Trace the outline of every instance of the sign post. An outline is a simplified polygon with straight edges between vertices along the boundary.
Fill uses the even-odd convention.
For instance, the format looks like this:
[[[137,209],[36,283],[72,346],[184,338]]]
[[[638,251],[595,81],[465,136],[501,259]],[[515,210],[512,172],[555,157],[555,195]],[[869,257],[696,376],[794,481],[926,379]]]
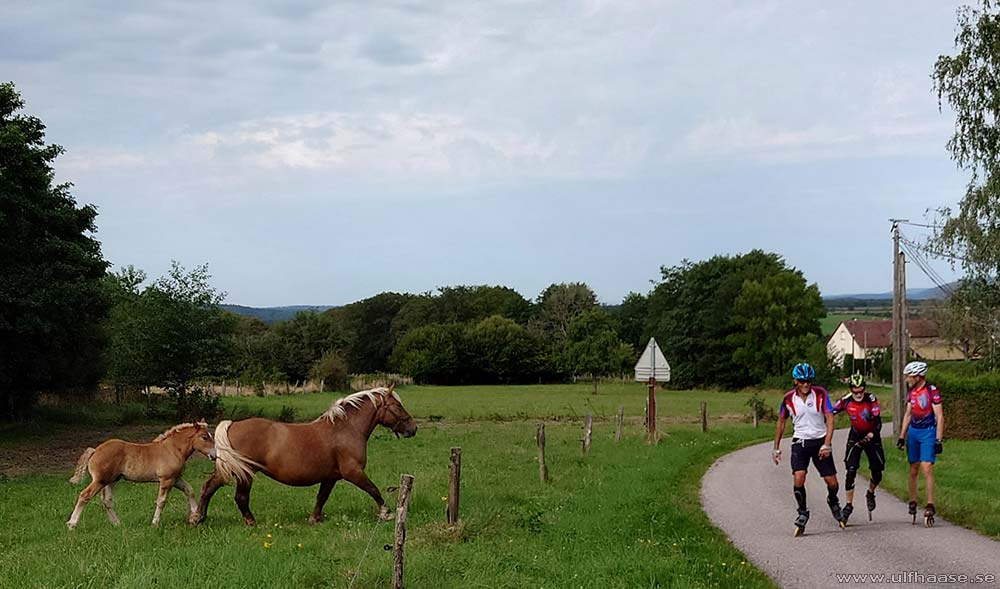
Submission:
[[[646,382],[648,386],[647,413],[646,421],[648,441],[655,442],[657,438],[656,425],[656,404],[655,391],[657,382],[668,382],[670,378],[670,367],[654,338],[651,338],[635,366],[635,380],[639,382]]]

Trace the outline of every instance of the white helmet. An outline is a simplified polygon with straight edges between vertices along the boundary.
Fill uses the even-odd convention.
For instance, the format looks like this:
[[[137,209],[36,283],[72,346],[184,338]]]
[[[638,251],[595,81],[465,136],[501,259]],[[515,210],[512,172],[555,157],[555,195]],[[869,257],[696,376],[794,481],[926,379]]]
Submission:
[[[907,376],[926,376],[928,367],[925,362],[918,361],[914,361],[909,363],[904,367],[903,374]]]

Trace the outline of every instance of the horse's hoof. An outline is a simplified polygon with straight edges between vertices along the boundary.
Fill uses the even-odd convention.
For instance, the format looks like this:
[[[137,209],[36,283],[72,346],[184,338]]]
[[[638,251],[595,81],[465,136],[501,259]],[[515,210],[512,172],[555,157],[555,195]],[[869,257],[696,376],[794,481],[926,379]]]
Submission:
[[[378,517],[379,517],[379,520],[384,521],[391,521],[394,519],[394,515],[390,512],[386,512],[384,513],[380,513]]]
[[[76,525],[72,523],[67,521],[66,524],[67,528],[70,530],[74,530],[76,526]]]
[[[251,518],[244,518],[244,522],[246,526],[252,527],[256,525],[256,520]]]
[[[322,516],[317,517],[311,516],[308,519],[308,523],[315,525],[318,524],[322,523],[324,521],[324,517]]]

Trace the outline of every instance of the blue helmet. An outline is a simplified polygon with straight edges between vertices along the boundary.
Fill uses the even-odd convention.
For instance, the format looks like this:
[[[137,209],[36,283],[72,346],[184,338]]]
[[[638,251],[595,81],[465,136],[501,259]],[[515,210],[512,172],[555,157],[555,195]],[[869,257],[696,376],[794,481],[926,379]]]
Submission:
[[[800,363],[795,365],[792,371],[792,377],[797,380],[804,381],[812,381],[815,377],[815,370],[809,363]]]

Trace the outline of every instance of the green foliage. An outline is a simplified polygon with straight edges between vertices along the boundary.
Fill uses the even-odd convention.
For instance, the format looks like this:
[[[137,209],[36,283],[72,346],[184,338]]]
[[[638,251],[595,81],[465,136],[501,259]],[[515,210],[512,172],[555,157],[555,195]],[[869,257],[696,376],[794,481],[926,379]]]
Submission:
[[[605,311],[595,308],[580,314],[571,321],[569,328],[569,356],[571,365],[576,374],[591,374],[596,394],[598,377],[613,374],[620,374],[630,371],[635,360],[635,352],[632,346],[622,342],[613,328],[611,319]]]
[[[0,415],[11,418],[31,405],[36,390],[96,383],[102,372],[100,353],[103,341],[98,325],[108,312],[109,303],[102,282],[107,267],[98,243],[92,236],[98,211],[91,205],[79,207],[70,193],[70,184],[53,185],[55,158],[64,151],[59,145],[45,145],[45,125],[37,118],[19,113],[25,105],[13,83],[0,83],[0,359]]]
[[[622,341],[638,349],[644,348],[649,336],[647,332],[647,328],[649,309],[649,299],[645,296],[631,291],[624,299],[617,313],[618,334]]]
[[[347,390],[350,374],[347,362],[340,353],[334,350],[329,350],[323,354],[321,358],[314,363],[310,371],[310,378],[318,382],[322,381],[331,390]]]
[[[200,266],[188,273],[175,261],[168,275],[139,291],[144,276],[141,272],[130,267],[111,277],[111,287],[115,292],[115,306],[107,323],[109,376],[116,386],[132,389],[153,385],[185,393],[190,382],[195,378],[221,375],[230,364],[233,354],[233,334],[237,321],[234,315],[217,308],[224,295],[211,288],[207,266]]]
[[[733,361],[745,367],[754,381],[786,371],[788,367],[807,354],[821,335],[819,319],[826,313],[816,284],[807,286],[802,273],[796,270],[782,270],[758,280],[752,279],[745,282],[734,304],[732,319],[738,331],[728,336],[729,343],[734,344]]]
[[[169,403],[174,409],[174,417],[175,421],[216,420],[222,413],[222,408],[219,396],[199,386],[194,386],[187,388],[171,388],[167,390]]]
[[[702,262],[683,261],[681,265],[662,269],[662,280],[649,295],[647,333],[656,337],[672,367],[672,385],[681,387],[698,386],[719,386],[737,388],[761,382],[767,373],[786,373],[795,361],[807,360],[827,365],[826,353],[819,354],[815,345],[820,345],[818,320],[823,314],[822,306],[816,306],[818,295],[814,287],[807,287],[801,273],[787,268],[781,257],[776,254],[756,250],[735,256],[717,256]],[[796,294],[805,296],[805,301],[792,300]],[[753,346],[762,346],[762,351],[753,350]],[[763,361],[765,370],[757,365]]]
[[[464,334],[464,347],[469,355],[470,368],[475,371],[470,377],[470,381],[481,383],[503,383],[530,382],[542,371],[544,358],[544,345],[539,335],[510,319],[499,316],[493,316],[484,319],[466,330]]]
[[[749,417],[752,421],[756,414],[757,422],[768,421],[774,421],[776,418],[775,411],[769,402],[755,393],[750,399],[748,399],[746,404],[749,409]]]
[[[996,402],[997,393],[1000,389],[1000,373],[987,373],[976,376],[961,376],[938,370],[930,370],[927,380],[941,389],[945,419],[945,435],[949,438],[972,439],[1000,439],[1000,403]]]
[[[391,363],[398,371],[413,377],[417,383],[455,384],[463,382],[468,361],[464,349],[464,325],[457,323],[433,324],[414,329],[405,335],[395,348]]]
[[[955,115],[955,132],[947,145],[956,163],[970,173],[971,178],[966,192],[955,214],[948,208],[940,210],[943,226],[932,243],[945,252],[957,256],[970,276],[996,278],[1000,269],[1000,122],[997,118],[997,97],[1000,93],[1000,15],[994,0],[983,0],[981,8],[964,7],[959,9],[955,45],[958,53],[953,56],[942,55],[937,59],[932,77],[941,102],[947,103]]]
[[[550,285],[538,297],[537,319],[542,329],[554,339],[560,340],[568,337],[569,327],[572,320],[581,314],[592,309],[597,306],[597,296],[586,283],[560,283]]]

